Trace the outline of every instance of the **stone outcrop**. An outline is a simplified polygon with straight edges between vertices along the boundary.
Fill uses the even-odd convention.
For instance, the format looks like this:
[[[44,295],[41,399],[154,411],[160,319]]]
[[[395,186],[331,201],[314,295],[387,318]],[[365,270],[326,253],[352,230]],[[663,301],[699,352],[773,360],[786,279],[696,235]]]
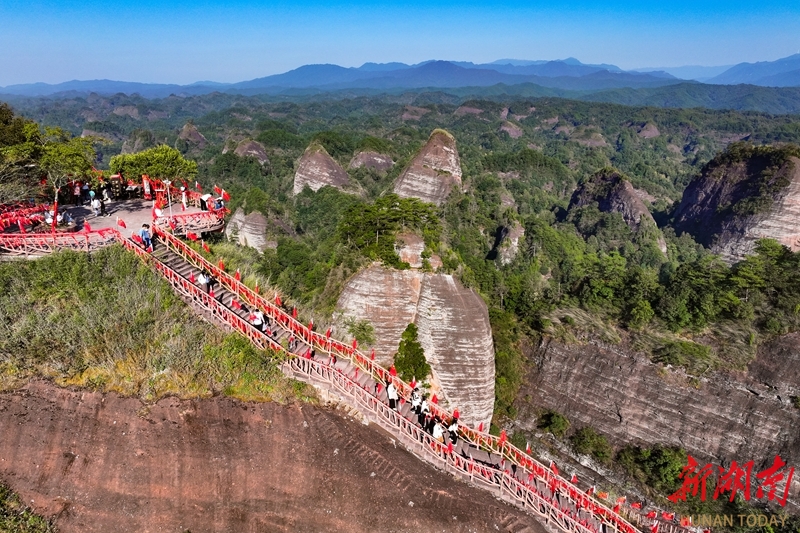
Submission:
[[[191,123],[184,124],[184,126],[178,136],[178,138],[199,149],[203,149],[207,144],[207,140],[198,130],[195,125]]]
[[[501,126],[499,131],[507,133],[512,139],[516,139],[521,137],[524,133],[522,129],[517,125],[509,121],[505,121]]]
[[[395,164],[390,156],[371,151],[363,151],[354,156],[349,165],[349,169],[357,169],[363,167],[374,170],[380,174],[384,174],[390,170]]]
[[[307,186],[315,191],[327,185],[343,190],[351,186],[351,181],[347,173],[327,152],[320,144],[313,143],[309,146],[301,157],[298,162],[294,180],[293,193],[298,194]]]
[[[393,191],[402,197],[414,197],[438,205],[442,204],[450,193],[453,187],[460,187],[462,174],[455,138],[446,131],[437,129],[433,131],[427,143],[398,178]]]
[[[519,250],[519,243],[524,237],[525,231],[523,226],[517,221],[513,221],[498,248],[500,262],[504,265],[510,264],[515,258]]]
[[[139,152],[152,147],[155,145],[155,136],[148,130],[138,130],[130,135],[123,143],[121,150],[121,154],[130,154]]]
[[[237,208],[234,214],[228,222],[225,231],[226,237],[230,240],[234,238],[239,245],[253,247],[260,252],[271,247],[266,234],[268,223],[267,218],[260,212],[254,211],[246,216],[242,208]]]
[[[600,211],[610,213],[615,212],[621,214],[624,220],[631,230],[635,232],[639,230],[643,223],[655,228],[656,224],[648,209],[639,197],[631,183],[617,171],[611,170],[605,170],[599,172],[576,189],[570,200],[569,209],[592,204],[596,202]],[[666,243],[659,231],[657,243],[662,253],[667,253]]]
[[[641,137],[645,139],[655,138],[660,136],[660,132],[655,124],[651,123],[647,123],[638,129],[637,134]]]
[[[707,164],[698,176],[685,189],[681,203],[676,211],[674,224],[677,231],[691,233],[697,241],[709,247],[729,263],[734,263],[753,253],[757,239],[765,238],[774,239],[796,252],[800,248],[800,148],[787,146],[782,148],[754,147],[740,143],[732,146]]]
[[[261,143],[253,140],[244,140],[239,142],[234,151],[237,156],[244,157],[248,156],[256,158],[262,166],[263,165],[269,163],[268,156],[264,147]]]
[[[391,270],[378,265],[374,265],[357,274],[346,284],[337,306],[345,315],[367,320],[375,327],[376,359],[385,365],[390,365],[398,347],[401,335],[409,323],[414,322],[418,327],[419,340],[448,404],[459,409],[463,421],[469,424],[487,423],[491,420],[494,401],[494,356],[493,343],[486,305],[474,291],[465,288],[450,275],[425,273],[417,270]]]
[[[800,410],[793,406],[791,396],[800,395],[800,336],[796,333],[775,340],[761,347],[747,374],[720,371],[706,374],[698,380],[692,380],[681,371],[672,371],[650,361],[646,356],[619,346],[589,345],[566,345],[546,338],[529,355],[529,374],[515,404],[521,413],[517,420],[526,428],[534,431],[537,410],[552,409],[566,416],[574,429],[589,425],[606,436],[614,445],[639,444],[650,445],[658,443],[682,447],[700,460],[728,465],[734,460],[740,463],[755,460],[755,472],[767,466],[778,453],[790,466],[800,463]],[[795,479],[794,496],[800,482]]]

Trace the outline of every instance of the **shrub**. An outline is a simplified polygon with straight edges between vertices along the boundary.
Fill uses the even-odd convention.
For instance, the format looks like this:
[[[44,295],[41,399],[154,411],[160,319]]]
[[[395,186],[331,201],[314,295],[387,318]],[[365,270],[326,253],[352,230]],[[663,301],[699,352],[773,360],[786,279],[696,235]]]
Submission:
[[[556,411],[548,410],[540,416],[538,426],[541,429],[552,434],[557,437],[562,437],[566,432],[569,427],[569,423],[568,419]]]
[[[402,334],[400,344],[397,352],[394,357],[394,361],[395,367],[399,375],[403,380],[408,381],[415,377],[418,381],[423,381],[430,373],[431,369],[425,358],[424,352],[422,347],[418,341],[418,330],[416,324],[410,323]]]
[[[613,451],[605,436],[598,434],[592,427],[585,427],[580,429],[570,437],[570,441],[576,453],[587,455],[591,455],[599,461],[605,463],[609,462],[612,457]]]

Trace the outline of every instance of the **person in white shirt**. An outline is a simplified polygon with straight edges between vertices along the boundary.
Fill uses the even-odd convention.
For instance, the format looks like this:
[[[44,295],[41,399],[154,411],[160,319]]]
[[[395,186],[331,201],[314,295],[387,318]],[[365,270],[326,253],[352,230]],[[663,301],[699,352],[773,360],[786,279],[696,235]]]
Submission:
[[[389,402],[389,406],[392,410],[396,410],[397,404],[399,398],[398,391],[392,380],[389,380],[387,387],[387,394]]]

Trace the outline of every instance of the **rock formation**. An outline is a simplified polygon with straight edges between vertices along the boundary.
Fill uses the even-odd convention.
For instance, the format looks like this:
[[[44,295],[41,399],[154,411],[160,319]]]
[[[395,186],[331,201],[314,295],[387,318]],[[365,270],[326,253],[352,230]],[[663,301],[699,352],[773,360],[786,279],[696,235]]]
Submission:
[[[298,162],[297,168],[294,179],[293,193],[298,194],[307,186],[315,191],[327,185],[340,189],[351,187],[351,182],[347,173],[327,152],[322,145],[313,142],[305,151]]]
[[[191,123],[186,123],[178,135],[178,139],[185,141],[192,146],[202,150],[207,144],[207,140],[198,130],[195,125]]]
[[[697,241],[709,247],[729,263],[734,263],[753,253],[756,241],[762,238],[774,239],[795,251],[800,249],[800,150],[796,147],[755,147],[737,142],[708,163],[697,177],[687,186],[675,215],[675,227],[677,231],[691,233]]]
[[[637,232],[644,223],[656,228],[655,221],[629,181],[616,170],[605,170],[599,172],[576,189],[570,200],[569,209],[592,204],[596,202],[600,211],[609,213],[613,212],[620,213],[631,230]],[[667,252],[666,243],[659,231],[657,242],[663,254]]]
[[[504,121],[500,128],[499,132],[504,132],[508,134],[512,139],[516,139],[521,137],[524,133],[522,129],[517,125],[509,121]]]
[[[349,165],[349,169],[355,169],[363,167],[374,170],[380,174],[384,174],[393,167],[395,163],[390,156],[371,151],[363,151],[354,156]]]
[[[499,246],[498,251],[500,262],[504,265],[511,263],[515,258],[519,250],[519,244],[521,239],[523,239],[525,232],[524,227],[515,219],[507,230],[507,232]]]
[[[148,130],[137,130],[130,135],[123,143],[121,150],[121,154],[129,154],[136,153],[155,146],[155,136]]]
[[[414,197],[438,205],[442,204],[450,193],[453,187],[460,187],[462,174],[455,138],[449,133],[443,130],[438,129],[433,131],[427,143],[398,178],[393,191],[402,197]]]
[[[252,140],[242,140],[235,148],[234,153],[238,156],[243,157],[248,156],[256,158],[262,165],[269,163],[269,160],[264,146],[259,142]]]
[[[659,136],[660,132],[655,124],[649,122],[639,128],[637,132],[638,135],[643,138],[646,139],[654,138]]]
[[[391,270],[378,265],[373,265],[354,276],[345,287],[336,306],[346,315],[367,320],[375,327],[376,359],[389,366],[397,350],[401,334],[410,322],[414,322],[418,326],[420,343],[449,404],[459,409],[463,421],[469,424],[488,423],[492,416],[494,400],[494,355],[492,335],[485,303],[474,291],[465,288],[450,275],[425,273],[417,270]]]
[[[240,206],[235,212],[227,224],[225,231],[226,236],[229,240],[234,238],[239,245],[252,247],[261,252],[270,247],[270,243],[267,239],[266,232],[268,221],[264,215],[259,212],[254,211],[245,216],[243,209]]]
[[[587,345],[567,345],[548,339],[541,342],[529,356],[529,373],[515,403],[520,413],[518,419],[524,427],[534,430],[537,409],[552,409],[566,416],[574,428],[590,426],[608,437],[612,444],[662,444],[680,446],[700,460],[722,463],[755,461],[754,472],[766,467],[778,453],[790,465],[800,464],[800,410],[793,406],[791,396],[800,395],[800,335],[795,333],[777,339],[759,348],[757,357],[747,374],[720,371],[706,374],[699,380],[691,380],[681,371],[666,370],[643,355],[619,346]],[[800,482],[795,480],[794,495]]]

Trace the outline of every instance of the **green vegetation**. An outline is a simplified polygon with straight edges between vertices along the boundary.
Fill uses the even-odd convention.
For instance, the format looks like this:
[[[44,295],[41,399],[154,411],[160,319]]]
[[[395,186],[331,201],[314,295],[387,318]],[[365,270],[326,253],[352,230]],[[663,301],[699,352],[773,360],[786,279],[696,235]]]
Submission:
[[[613,456],[613,450],[605,436],[599,434],[592,428],[587,426],[582,428],[577,431],[570,437],[570,441],[575,452],[579,454],[590,455],[600,462],[605,463],[610,462]]]
[[[401,340],[397,352],[394,357],[394,364],[399,376],[405,381],[409,382],[416,377],[417,382],[422,382],[427,378],[431,371],[431,367],[426,361],[423,349],[418,340],[418,331],[417,327],[414,323],[410,323],[401,335]]]
[[[164,396],[203,397],[219,392],[244,399],[281,401],[310,393],[296,391],[292,383],[284,378],[271,354],[257,351],[243,338],[235,334],[226,334],[197,320],[169,286],[132,254],[117,245],[90,255],[72,252],[60,252],[36,261],[0,262],[0,329],[0,388],[8,390],[34,374],[49,376],[61,385],[74,385],[138,396],[147,402]]]
[[[349,334],[358,341],[359,344],[364,345],[370,345],[375,343],[375,335],[374,328],[368,320],[357,320],[351,318],[345,321],[345,325]]]
[[[557,437],[563,437],[569,428],[569,422],[567,418],[555,411],[551,410],[547,410],[539,417],[538,428],[550,433]]]
[[[648,486],[666,495],[671,494],[680,487],[681,482],[678,476],[687,463],[687,453],[683,449],[656,445],[650,448],[629,446],[619,451],[616,460],[631,476]]]
[[[133,154],[121,154],[111,158],[110,167],[112,173],[120,173],[127,179],[140,179],[141,175],[145,174],[156,178],[174,180],[179,178],[192,179],[197,173],[197,166],[196,162],[185,159],[178,150],[165,145],[162,145]]]
[[[53,524],[42,517],[35,514],[30,510],[24,506],[18,495],[12,492],[10,488],[0,483],[0,531],[10,533],[54,533],[56,530]]]

